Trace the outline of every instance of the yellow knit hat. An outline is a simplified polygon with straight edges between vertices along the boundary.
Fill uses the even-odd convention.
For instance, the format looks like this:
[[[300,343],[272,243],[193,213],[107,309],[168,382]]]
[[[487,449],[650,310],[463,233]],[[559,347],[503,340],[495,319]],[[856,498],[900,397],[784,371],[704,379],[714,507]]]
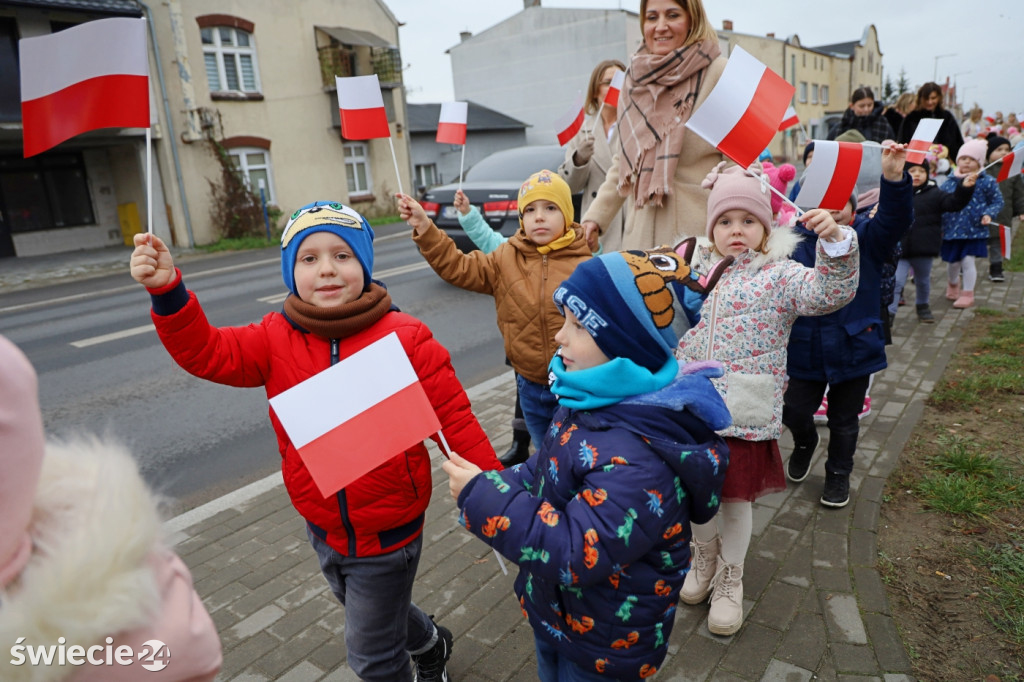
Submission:
[[[543,199],[551,201],[558,206],[565,220],[565,225],[567,229],[574,223],[574,210],[572,202],[571,191],[567,183],[554,172],[547,170],[542,170],[530,176],[521,186],[518,197],[518,207],[520,226],[523,227],[523,217],[524,209],[532,202]]]

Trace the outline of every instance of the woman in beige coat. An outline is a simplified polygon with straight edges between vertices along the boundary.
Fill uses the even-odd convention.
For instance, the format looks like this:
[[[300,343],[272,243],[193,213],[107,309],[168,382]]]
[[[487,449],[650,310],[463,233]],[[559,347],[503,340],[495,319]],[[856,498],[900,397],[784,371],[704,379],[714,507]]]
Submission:
[[[582,192],[581,213],[585,214],[596,197],[612,163],[614,150],[618,145],[617,127],[617,107],[603,105],[613,77],[617,70],[625,71],[626,67],[621,61],[608,59],[599,63],[592,73],[588,87],[585,107],[587,115],[582,128],[570,141],[567,147],[565,159],[558,169],[573,193]],[[606,253],[622,249],[623,210],[619,209],[601,232],[600,243]]]
[[[687,236],[701,236],[705,233],[707,192],[699,186],[708,172],[725,157],[696,134],[684,127],[690,115],[703,103],[721,76],[726,60],[721,56],[716,33],[710,24],[700,0],[641,0],[640,12],[643,42],[631,59],[619,105],[617,129],[619,141],[609,172],[582,221],[592,247],[596,247],[598,233],[602,234],[625,202],[627,206],[621,249],[651,248],[663,244],[673,244]]]

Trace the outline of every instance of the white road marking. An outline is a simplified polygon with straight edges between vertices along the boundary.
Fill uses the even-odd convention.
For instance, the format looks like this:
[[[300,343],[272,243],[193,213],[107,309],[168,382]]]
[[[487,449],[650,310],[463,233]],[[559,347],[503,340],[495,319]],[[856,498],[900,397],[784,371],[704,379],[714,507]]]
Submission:
[[[94,337],[72,342],[69,344],[77,348],[83,348],[140,334],[156,330],[153,324],[146,325],[132,328]]]

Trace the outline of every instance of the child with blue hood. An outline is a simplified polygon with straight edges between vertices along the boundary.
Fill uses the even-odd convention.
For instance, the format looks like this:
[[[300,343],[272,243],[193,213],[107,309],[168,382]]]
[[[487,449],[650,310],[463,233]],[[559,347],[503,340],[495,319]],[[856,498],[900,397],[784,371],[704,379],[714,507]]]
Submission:
[[[443,465],[450,478],[450,489],[461,511],[460,523],[520,567],[514,590],[534,631],[539,680],[634,680],[653,676],[666,656],[679,593],[690,564],[690,521],[705,523],[716,514],[729,451],[716,431],[730,425],[728,409],[709,379],[723,374],[719,363],[703,362],[680,366],[673,354],[679,339],[673,329],[677,303],[696,311],[720,272],[696,280],[683,256],[667,247],[652,251],[613,252],[581,263],[552,296],[565,321],[555,338],[560,347],[550,364],[551,389],[560,403],[539,452],[524,463],[502,472],[484,472],[456,455]]]

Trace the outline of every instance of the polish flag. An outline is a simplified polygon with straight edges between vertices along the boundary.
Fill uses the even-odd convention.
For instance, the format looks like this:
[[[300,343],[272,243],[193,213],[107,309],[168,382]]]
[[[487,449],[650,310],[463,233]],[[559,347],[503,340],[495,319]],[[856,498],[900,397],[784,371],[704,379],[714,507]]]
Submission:
[[[345,139],[356,140],[391,137],[377,74],[367,76],[350,77],[344,78],[336,77],[336,86],[340,112],[342,135]]]
[[[445,144],[464,145],[466,141],[467,131],[468,102],[445,102],[441,104],[440,114],[436,142]]]
[[[743,168],[748,167],[769,144],[778,130],[795,91],[794,87],[743,49],[737,46],[733,51],[718,82],[703,104],[691,116],[685,125]]]
[[[614,73],[603,103],[613,108],[617,108],[620,93],[624,84],[625,72],[620,69],[616,69]]]
[[[302,459],[322,495],[331,496],[364,475],[440,430],[440,423],[397,335],[393,332],[336,364],[270,399],[270,404]]]
[[[922,118],[917,126],[907,146],[906,163],[923,163],[925,159],[925,154],[930,148],[942,124],[944,119]]]
[[[19,40],[21,96],[24,154],[26,158],[43,152],[81,133],[96,129],[115,127],[150,127],[148,60],[145,19],[120,17],[92,21],[48,35]]]
[[[783,131],[799,124],[799,119],[794,107],[790,105],[786,110],[783,120],[779,127],[779,131]]]
[[[794,203],[803,208],[811,208],[818,207],[829,210],[842,210],[851,197],[856,184],[861,165],[863,148],[859,143],[814,140],[814,156],[805,173],[800,190]]]
[[[571,108],[555,122],[555,126],[557,133],[557,138],[560,145],[564,145],[574,137],[578,133],[582,126],[584,120],[583,99],[582,94],[577,93]]]
[[[1002,182],[1011,177],[1022,173],[1022,162],[1024,162],[1024,154],[1021,150],[1017,150],[1003,157],[1002,162],[1002,166],[997,177],[997,182]]]
[[[1011,257],[1011,252],[1012,232],[1010,226],[1000,224],[999,226],[1000,246],[1003,258],[1008,261]]]

